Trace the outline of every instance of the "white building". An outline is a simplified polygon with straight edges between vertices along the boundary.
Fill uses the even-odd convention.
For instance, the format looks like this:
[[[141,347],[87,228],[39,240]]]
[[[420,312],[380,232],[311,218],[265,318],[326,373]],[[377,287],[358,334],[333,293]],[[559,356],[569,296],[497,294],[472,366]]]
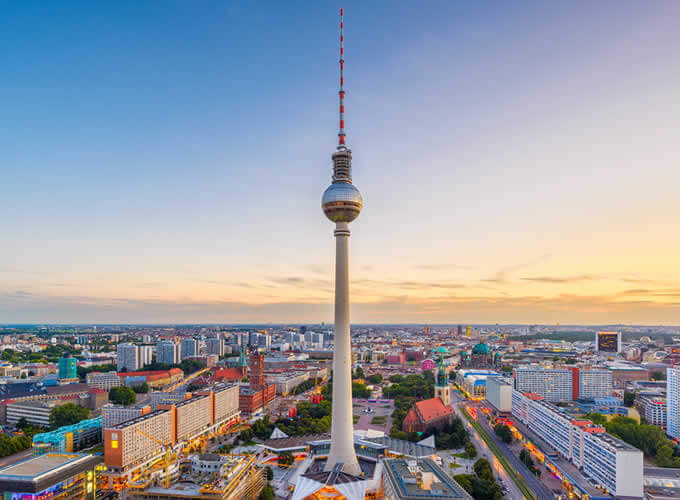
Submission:
[[[142,405],[126,406],[122,405],[106,404],[101,408],[102,428],[109,428],[147,413],[151,413],[151,407],[147,405]]]
[[[210,337],[206,341],[207,354],[213,354],[219,356],[223,356],[225,352],[225,348],[224,341],[222,337]]]
[[[91,372],[86,375],[86,384],[91,387],[105,390],[109,390],[114,387],[117,387],[122,385],[120,378],[114,370],[109,372]]]
[[[667,371],[667,434],[673,438],[680,439],[680,368],[675,368],[669,367]]]
[[[666,399],[662,397],[655,397],[651,395],[637,395],[635,402],[635,406],[642,417],[646,420],[648,424],[657,426],[666,429],[667,427],[667,408]]]
[[[183,338],[181,341],[181,360],[189,357],[198,356],[198,341],[193,338]]]
[[[117,345],[117,371],[136,371],[140,369],[140,353],[139,346],[131,343],[122,343]]]
[[[169,364],[175,364],[179,363],[180,359],[180,349],[179,345],[171,341],[162,341],[156,344],[156,358],[158,363]]]
[[[606,433],[604,428],[596,425],[588,420],[573,419],[560,411],[558,407],[533,395],[527,396],[514,389],[512,397],[512,414],[544,441],[554,448],[560,455],[571,462],[598,485],[617,497],[626,497],[643,498],[643,455],[642,451]]]
[[[513,389],[511,383],[501,377],[488,377],[486,383],[486,399],[495,410],[500,413],[510,413],[512,410],[512,393]]]
[[[466,393],[468,397],[475,399],[482,399],[485,397],[488,378],[499,377],[498,373],[490,370],[480,369],[462,369],[457,372],[456,379],[456,384]]]
[[[613,380],[612,371],[605,369],[581,369],[579,372],[579,397],[582,399],[589,399],[611,397],[613,388]]]
[[[514,369],[515,389],[523,393],[532,393],[537,394],[549,401],[555,402],[564,401],[571,401],[573,398],[573,392],[572,371],[565,369],[550,369],[539,367],[526,366]]]

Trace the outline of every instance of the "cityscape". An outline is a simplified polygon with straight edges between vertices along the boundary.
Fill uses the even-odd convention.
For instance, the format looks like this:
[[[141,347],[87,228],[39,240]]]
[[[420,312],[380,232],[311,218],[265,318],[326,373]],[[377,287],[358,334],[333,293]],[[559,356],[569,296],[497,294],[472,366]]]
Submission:
[[[472,5],[449,3],[315,5],[191,3],[0,7],[9,20],[8,148],[6,153],[8,217],[0,253],[0,487],[6,500],[567,500],[680,500],[680,324],[676,194],[678,149],[669,130],[678,131],[676,68],[666,63],[677,55],[680,3],[651,3]],[[496,170],[486,162],[498,147],[508,169]],[[531,169],[550,157],[549,175]]]

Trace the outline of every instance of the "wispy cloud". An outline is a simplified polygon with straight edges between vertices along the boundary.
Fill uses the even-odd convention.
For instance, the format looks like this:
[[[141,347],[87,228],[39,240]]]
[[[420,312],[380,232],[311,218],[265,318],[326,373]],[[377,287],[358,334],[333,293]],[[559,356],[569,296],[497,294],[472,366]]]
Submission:
[[[585,274],[583,275],[570,276],[562,277],[548,276],[526,277],[519,278],[524,281],[529,281],[545,283],[551,283],[560,284],[576,282],[590,281],[600,279],[599,277],[592,275]]]

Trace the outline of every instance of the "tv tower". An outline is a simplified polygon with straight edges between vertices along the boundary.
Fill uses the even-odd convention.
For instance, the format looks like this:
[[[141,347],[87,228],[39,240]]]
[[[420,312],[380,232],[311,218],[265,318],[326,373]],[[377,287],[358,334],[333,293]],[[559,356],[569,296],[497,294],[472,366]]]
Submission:
[[[352,407],[351,352],[349,306],[349,281],[348,258],[349,223],[357,218],[362,208],[362,198],[358,189],[352,184],[351,173],[351,151],[346,145],[346,137],[344,127],[344,62],[343,9],[340,8],[340,55],[339,122],[338,145],[336,151],[332,154],[333,168],[332,183],[325,191],[322,198],[322,208],[326,216],[336,224],[334,235],[336,239],[335,300],[335,347],[333,359],[333,375],[331,445],[325,470],[332,471],[337,464],[341,464],[345,473],[358,476],[361,472],[354,448]]]

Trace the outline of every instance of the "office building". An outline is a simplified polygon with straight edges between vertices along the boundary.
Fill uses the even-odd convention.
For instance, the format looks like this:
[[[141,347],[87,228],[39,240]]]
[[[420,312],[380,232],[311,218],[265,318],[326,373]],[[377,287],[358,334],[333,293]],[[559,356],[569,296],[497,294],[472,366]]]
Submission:
[[[149,365],[153,362],[153,358],[154,348],[152,345],[140,345],[139,348],[140,362],[139,364],[141,369],[145,366]]]
[[[171,341],[160,341],[156,346],[156,359],[158,363],[166,364],[170,365],[179,363],[181,361],[180,356],[180,349],[179,345]]]
[[[44,499],[57,498],[65,500],[95,500],[98,496],[98,483],[102,467],[102,457],[98,455],[71,453],[48,453],[35,456],[4,468],[0,469],[0,489],[6,499]]]
[[[198,341],[193,338],[183,338],[181,341],[181,359],[185,359],[189,357],[197,356],[199,354],[198,349]]]
[[[671,367],[667,369],[666,392],[667,400],[667,434],[675,439],[680,439],[680,368]]]
[[[589,420],[574,419],[561,412],[559,408],[535,395],[522,393],[514,389],[512,404],[512,414],[543,442],[545,446],[549,446],[583,472],[584,475],[613,495],[620,497],[643,498],[643,453],[638,449],[606,433],[605,428],[594,424]],[[545,454],[551,450],[542,450]]]
[[[57,453],[72,452],[90,447],[101,442],[102,434],[101,417],[95,417],[95,418],[83,420],[75,424],[60,427],[54,430],[33,435],[33,444],[34,454],[46,453],[51,452]]]
[[[140,362],[139,346],[131,343],[122,343],[117,345],[117,371],[121,372],[125,371],[130,372],[141,369]]]
[[[91,372],[86,375],[86,382],[89,387],[101,389],[108,391],[114,387],[122,386],[121,379],[114,370],[110,372]]]
[[[538,394],[546,400],[554,402],[566,401],[570,401],[574,399],[573,383],[572,371],[568,369],[547,369],[539,367],[527,366],[514,369],[515,389],[521,392]]]
[[[47,428],[51,427],[50,420],[51,410],[68,402],[64,400],[58,400],[56,401],[31,401],[11,402],[6,405],[6,420],[7,424],[15,425],[23,418],[27,423],[40,426]]]
[[[501,377],[488,377],[486,383],[486,399],[498,415],[499,414],[509,414],[512,410],[512,392],[513,388],[511,382]]]
[[[77,361],[70,353],[66,353],[63,357],[59,358],[58,363],[58,377],[59,381],[66,383],[75,382],[78,380],[77,369]]]

